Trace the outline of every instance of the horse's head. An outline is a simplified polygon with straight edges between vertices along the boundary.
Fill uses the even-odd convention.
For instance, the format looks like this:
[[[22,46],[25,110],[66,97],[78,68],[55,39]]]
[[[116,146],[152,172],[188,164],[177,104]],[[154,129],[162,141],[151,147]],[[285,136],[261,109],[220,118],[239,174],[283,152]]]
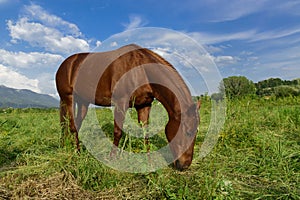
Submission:
[[[169,142],[170,148],[172,152],[175,159],[174,164],[175,168],[181,171],[188,168],[192,162],[195,142],[196,134],[198,130],[198,126],[200,120],[198,111],[200,107],[200,102],[198,102],[197,105],[193,105],[186,110],[188,111],[181,113],[180,122],[173,120],[169,121],[166,127],[166,132],[167,138]]]

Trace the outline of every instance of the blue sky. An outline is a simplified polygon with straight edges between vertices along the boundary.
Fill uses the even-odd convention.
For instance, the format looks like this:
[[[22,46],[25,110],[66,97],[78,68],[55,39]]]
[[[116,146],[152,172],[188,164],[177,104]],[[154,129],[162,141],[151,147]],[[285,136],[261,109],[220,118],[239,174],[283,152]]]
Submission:
[[[102,44],[106,39],[115,34],[131,29],[143,27],[160,27],[175,30],[183,33],[192,38],[204,47],[208,53],[209,58],[215,62],[219,71],[223,77],[238,75],[246,76],[255,82],[272,77],[278,77],[284,79],[291,79],[300,78],[300,1],[264,0],[259,1],[249,0],[198,0],[174,1],[164,0],[157,1],[151,0],[140,1],[132,0],[54,0],[49,1],[35,0],[30,1],[24,0],[0,0],[0,85],[5,85],[9,87],[30,89],[37,92],[56,95],[54,80],[55,73],[61,61],[71,54],[84,51],[91,51]]]

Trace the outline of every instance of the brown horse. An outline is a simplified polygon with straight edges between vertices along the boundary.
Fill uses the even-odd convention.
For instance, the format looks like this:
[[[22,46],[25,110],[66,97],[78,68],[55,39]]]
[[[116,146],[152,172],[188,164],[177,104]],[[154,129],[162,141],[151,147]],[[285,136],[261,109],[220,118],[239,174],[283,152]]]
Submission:
[[[78,151],[79,149],[78,131],[87,112],[89,104],[93,104],[103,106],[108,106],[115,105],[114,114],[114,138],[113,145],[118,146],[122,133],[122,127],[126,112],[129,107],[133,107],[137,110],[138,116],[138,121],[142,124],[147,124],[152,101],[156,99],[162,103],[168,113],[169,120],[165,128],[165,133],[174,158],[174,164],[177,169],[182,170],[190,166],[192,161],[195,139],[199,122],[199,116],[198,111],[200,104],[195,104],[192,100],[190,92],[188,88],[179,74],[171,64],[157,54],[150,50],[133,44],[131,44],[112,51],[95,53],[80,53],[71,56],[64,61],[59,68],[56,75],[56,84],[59,95],[61,99],[60,106],[60,120],[64,130],[69,129],[75,136]],[[75,111],[75,105],[77,105],[77,114]],[[116,153],[112,150],[112,154]]]

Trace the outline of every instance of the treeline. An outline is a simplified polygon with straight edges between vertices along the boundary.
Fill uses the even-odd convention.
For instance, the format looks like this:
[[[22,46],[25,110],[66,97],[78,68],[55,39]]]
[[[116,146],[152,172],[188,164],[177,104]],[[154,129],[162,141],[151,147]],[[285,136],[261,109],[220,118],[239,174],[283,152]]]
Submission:
[[[255,83],[250,80],[244,76],[231,76],[223,79],[223,83],[219,85],[219,93],[214,93],[211,97],[216,100],[220,100],[220,99],[224,98],[224,93],[228,99],[249,96],[272,97],[281,98],[279,97],[296,96],[300,96],[300,79],[290,80],[283,80],[279,78],[272,78]]]
[[[300,94],[300,79],[290,80],[282,80],[279,78],[272,78],[256,83],[255,82],[256,90],[256,94],[260,96],[270,96],[275,95],[276,97],[295,96],[299,96]]]

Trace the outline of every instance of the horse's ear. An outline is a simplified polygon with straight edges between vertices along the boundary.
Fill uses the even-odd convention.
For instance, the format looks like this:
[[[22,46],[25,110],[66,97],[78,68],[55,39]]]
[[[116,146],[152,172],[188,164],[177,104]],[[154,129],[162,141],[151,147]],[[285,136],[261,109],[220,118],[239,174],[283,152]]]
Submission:
[[[197,108],[196,106],[197,110],[200,110],[201,104],[201,100],[198,100],[197,103]]]

